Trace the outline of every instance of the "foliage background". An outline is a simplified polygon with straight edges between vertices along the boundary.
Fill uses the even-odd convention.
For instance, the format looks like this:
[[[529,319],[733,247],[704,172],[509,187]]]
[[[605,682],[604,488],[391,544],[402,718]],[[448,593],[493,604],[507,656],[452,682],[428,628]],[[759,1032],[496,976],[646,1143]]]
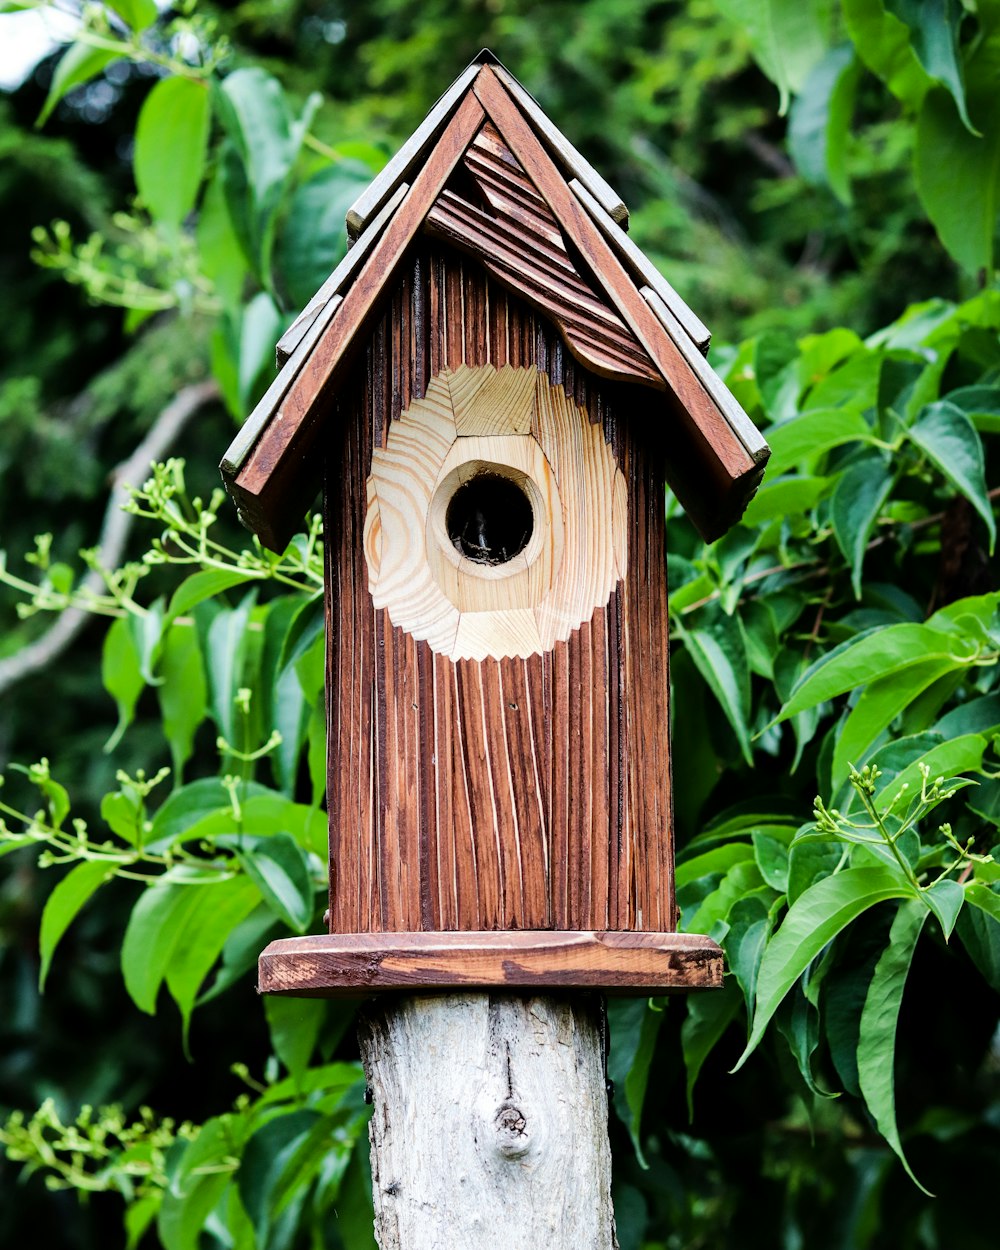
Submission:
[[[680,898],[685,926],[721,939],[732,971],[718,996],[612,1007],[616,1205],[622,1247],[980,1247],[996,1241],[988,1193],[1000,1162],[997,1018],[1000,917],[992,852],[1000,819],[997,577],[994,560],[1000,301],[993,279],[1000,141],[1000,5],[992,1],[589,0],[585,3],[267,0],[156,11],[148,0],[88,6],[82,38],[0,102],[0,204],[5,226],[0,371],[4,615],[0,741],[6,830],[0,879],[0,1105],[5,1111],[0,1242],[39,1236],[58,1246],[370,1246],[364,1107],[349,1014],[342,1006],[257,1002],[251,964],[268,936],[320,927],[323,844],[317,534],[302,537],[279,563],[250,548],[215,491],[218,455],[267,382],[275,338],[342,254],[344,209],[478,48],[489,44],[632,206],[632,233],[715,333],[712,360],[775,448],[766,484],[739,528],[707,550],[668,499],[673,656]],[[187,462],[161,471],[142,495],[118,574],[87,579],[78,551],[99,542],[112,473],[193,387],[199,397],[172,450]],[[29,676],[19,670],[57,612],[76,606],[88,617],[70,649]],[[849,764],[879,767],[851,788]],[[754,1052],[733,1075],[753,1023]]]

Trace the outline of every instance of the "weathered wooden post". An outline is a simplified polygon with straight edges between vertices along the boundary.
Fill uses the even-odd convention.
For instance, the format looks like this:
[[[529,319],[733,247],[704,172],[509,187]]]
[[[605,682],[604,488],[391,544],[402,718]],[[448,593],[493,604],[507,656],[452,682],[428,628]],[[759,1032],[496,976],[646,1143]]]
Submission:
[[[627,236],[627,210],[489,52],[465,70],[347,216],[352,249],[277,346],[281,372],[223,460],[223,475],[244,521],[271,549],[282,550],[323,481],[327,579],[330,878],[329,934],[276,941],[260,957],[260,990],[291,995],[377,995],[361,1022],[362,1051],[376,1103],[371,1130],[377,1237],[387,1247],[610,1247],[614,1242],[600,993],[659,993],[720,985],[722,953],[710,939],[677,933],[673,890],[663,489],[667,480],[708,539],[739,518],[762,473],[768,448],[704,359],[709,334]]]

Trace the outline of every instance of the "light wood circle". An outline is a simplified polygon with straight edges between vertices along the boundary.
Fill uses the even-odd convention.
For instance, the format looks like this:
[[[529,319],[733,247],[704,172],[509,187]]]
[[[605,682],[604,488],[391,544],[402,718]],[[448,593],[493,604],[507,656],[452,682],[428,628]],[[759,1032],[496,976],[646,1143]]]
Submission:
[[[374,450],[367,486],[367,511],[363,540],[373,604],[387,610],[392,623],[452,659],[523,657],[551,649],[606,604],[615,585],[625,575],[627,555],[627,497],[624,480],[601,430],[564,392],[536,370],[463,365],[434,375],[423,398],[414,402],[390,428],[385,447]],[[461,552],[448,533],[447,510],[457,491],[483,474],[508,480],[522,492],[531,508],[532,531],[522,551],[501,563],[482,563]]]

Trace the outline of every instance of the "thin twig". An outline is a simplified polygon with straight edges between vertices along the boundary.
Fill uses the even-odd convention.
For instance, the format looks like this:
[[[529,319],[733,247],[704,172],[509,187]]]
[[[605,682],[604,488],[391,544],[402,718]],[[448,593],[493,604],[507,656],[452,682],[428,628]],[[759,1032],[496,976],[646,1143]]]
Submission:
[[[148,474],[151,464],[163,458],[188,422],[198,410],[219,397],[219,387],[213,379],[184,387],[161,412],[144,438],[129,457],[115,468],[110,475],[112,487],[105,513],[99,541],[99,560],[104,569],[114,569],[120,564],[134,520],[134,515],[122,510],[129,497],[129,488],[139,488]],[[89,618],[89,613],[80,608],[69,608],[62,612],[51,628],[19,652],[0,661],[0,697],[20,681],[43,670],[56,660],[73,642]],[[92,568],[78,588],[80,592],[97,594],[105,589],[105,581],[100,568]]]

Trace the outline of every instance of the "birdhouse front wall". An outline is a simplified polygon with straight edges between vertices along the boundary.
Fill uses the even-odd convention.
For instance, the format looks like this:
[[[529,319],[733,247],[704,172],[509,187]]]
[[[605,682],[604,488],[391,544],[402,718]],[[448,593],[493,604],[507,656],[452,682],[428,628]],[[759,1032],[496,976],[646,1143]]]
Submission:
[[[446,245],[424,240],[408,254],[339,396],[324,435],[328,637],[330,928],[332,933],[529,929],[673,931],[675,924],[672,875],[662,421],[653,414],[655,392],[599,378],[571,357],[560,330],[497,282],[481,264]],[[503,522],[500,540],[482,531],[482,508],[497,510]]]

